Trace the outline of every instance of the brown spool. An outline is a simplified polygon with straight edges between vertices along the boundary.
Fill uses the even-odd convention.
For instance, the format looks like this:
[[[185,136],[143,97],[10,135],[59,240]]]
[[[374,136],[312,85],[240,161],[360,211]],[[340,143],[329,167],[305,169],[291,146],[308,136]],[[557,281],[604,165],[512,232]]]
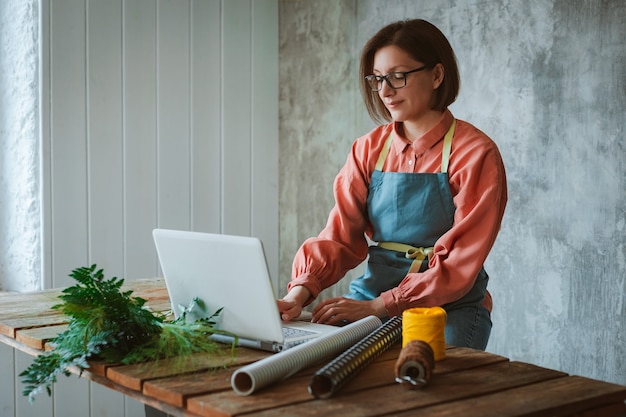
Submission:
[[[434,353],[432,347],[426,342],[422,340],[412,340],[403,347],[398,358],[395,365],[396,382],[401,383],[410,388],[416,388],[424,386],[430,381],[435,364]]]

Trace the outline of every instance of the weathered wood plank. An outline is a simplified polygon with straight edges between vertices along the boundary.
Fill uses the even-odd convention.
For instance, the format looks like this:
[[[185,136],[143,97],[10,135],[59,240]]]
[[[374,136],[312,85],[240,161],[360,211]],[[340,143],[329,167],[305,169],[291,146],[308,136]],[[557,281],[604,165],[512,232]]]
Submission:
[[[510,417],[525,416],[532,417],[593,416],[601,416],[606,417],[626,415],[626,387],[581,377],[575,376],[564,378],[557,378],[478,397],[469,398],[419,410],[420,417],[449,417],[462,415],[466,417]],[[415,415],[415,409],[396,415],[408,417]]]
[[[99,377],[106,378],[106,373],[107,369],[122,365],[119,363],[114,363],[97,360],[87,362],[89,365],[88,372],[93,375]]]
[[[572,417],[596,417],[600,416],[605,417],[622,417],[626,416],[626,405],[623,400],[622,402],[612,404],[598,407],[573,414]]]
[[[395,365],[401,350],[399,343],[384,353],[374,362],[369,365],[357,376],[348,382],[341,390],[347,393],[395,383]],[[475,368],[501,362],[507,362],[508,358],[498,355],[465,348],[454,348],[447,351],[446,358],[435,363],[433,375],[437,375]]]
[[[235,366],[219,369],[210,369],[200,372],[187,375],[179,375],[171,377],[158,379],[145,382],[143,390],[146,396],[157,398],[162,401],[175,406],[185,407],[187,398],[204,394],[227,390],[232,390],[231,383],[231,377],[236,369],[260,359],[261,356],[257,357],[253,354],[246,360],[242,360]],[[311,374],[317,370],[320,366],[314,366],[302,370],[295,374],[292,378],[310,378]],[[255,352],[258,354],[266,355],[265,353]]]
[[[143,386],[143,394],[174,406],[181,407],[185,407],[187,398],[191,396],[195,396],[224,390],[231,389],[230,380],[233,370],[226,368],[215,368],[198,372],[192,374],[154,380],[146,381]]]
[[[307,389],[310,378],[307,374],[290,378],[282,383],[272,385],[250,396],[240,396],[232,390],[188,398],[187,405],[188,410],[201,416],[233,416],[255,412],[266,412],[271,416],[276,408],[280,414],[281,406],[288,406],[293,416],[300,416],[300,410],[307,408],[316,403]],[[314,414],[317,415],[340,415],[339,414]]]
[[[0,306],[11,305],[23,303],[31,303],[31,301],[44,300],[53,300],[57,298],[61,293],[63,289],[57,288],[30,292],[0,292]]]
[[[44,350],[48,341],[67,329],[67,325],[63,324],[57,325],[24,329],[17,331],[15,339],[19,342],[27,346],[37,349]]]
[[[435,363],[434,374],[446,373],[464,369],[468,369],[472,368],[500,362],[505,362],[509,360],[508,358],[488,352],[480,351],[468,348],[456,348],[447,349],[446,358]]]
[[[34,317],[52,315],[59,315],[58,311],[52,310],[53,306],[60,303],[58,296],[60,291],[48,291],[33,293],[19,293],[0,298],[0,324],[8,320],[17,319],[23,317]]]
[[[55,311],[43,312],[38,315],[21,316],[17,314],[11,318],[5,318],[0,321],[0,334],[16,339],[17,335],[17,332],[23,329],[53,326],[65,324],[68,322],[67,317]]]
[[[236,357],[233,360],[229,346],[223,348],[218,352],[207,354],[194,354],[187,357],[180,357],[162,360],[145,364],[118,366],[106,369],[106,377],[112,381],[122,386],[139,391],[141,392],[144,382],[150,380],[172,376],[182,375],[205,370],[229,366],[233,366],[244,363],[249,363],[265,357],[268,353],[247,349],[238,349]]]

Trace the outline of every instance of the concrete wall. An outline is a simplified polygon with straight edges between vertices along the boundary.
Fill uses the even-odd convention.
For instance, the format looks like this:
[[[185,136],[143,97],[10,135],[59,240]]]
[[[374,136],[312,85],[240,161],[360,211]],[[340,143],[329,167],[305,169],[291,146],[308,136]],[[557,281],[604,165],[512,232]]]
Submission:
[[[0,290],[35,290],[41,286],[39,179],[39,148],[38,74],[39,34],[37,1],[32,0],[26,1],[5,0],[0,2],[0,275]]]
[[[626,52],[624,47],[626,1],[579,1],[451,0],[440,2],[409,0],[383,1],[282,0],[280,6],[280,164],[281,278],[284,290],[290,273],[291,259],[301,241],[323,228],[332,203],[332,180],[344,161],[353,139],[372,128],[358,92],[358,56],[365,41],[383,25],[404,18],[425,18],[444,30],[457,54],[462,78],[460,97],[451,109],[457,118],[468,120],[491,136],[499,146],[507,168],[510,198],[501,233],[486,265],[491,278],[489,287],[494,297],[493,333],[487,350],[521,360],[586,376],[626,384],[626,172],[624,142]],[[347,285],[347,280],[327,294],[341,294]]]

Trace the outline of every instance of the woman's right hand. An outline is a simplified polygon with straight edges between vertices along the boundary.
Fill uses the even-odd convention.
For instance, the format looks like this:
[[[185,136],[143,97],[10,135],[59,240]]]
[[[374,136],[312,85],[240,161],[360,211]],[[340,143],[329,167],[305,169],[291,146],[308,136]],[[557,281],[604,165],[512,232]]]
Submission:
[[[303,286],[297,286],[292,288],[284,298],[276,300],[281,319],[287,321],[297,319],[302,313],[303,307],[310,297],[310,292]]]
[[[284,299],[278,299],[277,302],[278,307],[281,317],[281,319],[285,321],[289,321],[297,318],[301,315],[302,311],[302,307],[297,303],[293,301],[289,301]]]

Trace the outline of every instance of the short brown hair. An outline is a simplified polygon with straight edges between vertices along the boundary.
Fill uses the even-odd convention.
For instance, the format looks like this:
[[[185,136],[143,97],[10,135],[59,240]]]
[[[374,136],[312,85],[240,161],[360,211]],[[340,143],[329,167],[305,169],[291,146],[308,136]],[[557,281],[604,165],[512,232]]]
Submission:
[[[380,99],[377,92],[372,91],[364,77],[373,74],[374,54],[381,48],[392,45],[397,46],[406,52],[414,59],[431,68],[440,63],[444,68],[444,80],[435,92],[433,99],[429,106],[433,109],[442,111],[455,101],[459,91],[460,79],[456,58],[453,49],[445,36],[436,26],[422,19],[401,20],[390,24],[378,31],[364,46],[360,62],[360,88],[367,110],[372,119],[378,122],[390,122],[392,119],[390,114]]]

